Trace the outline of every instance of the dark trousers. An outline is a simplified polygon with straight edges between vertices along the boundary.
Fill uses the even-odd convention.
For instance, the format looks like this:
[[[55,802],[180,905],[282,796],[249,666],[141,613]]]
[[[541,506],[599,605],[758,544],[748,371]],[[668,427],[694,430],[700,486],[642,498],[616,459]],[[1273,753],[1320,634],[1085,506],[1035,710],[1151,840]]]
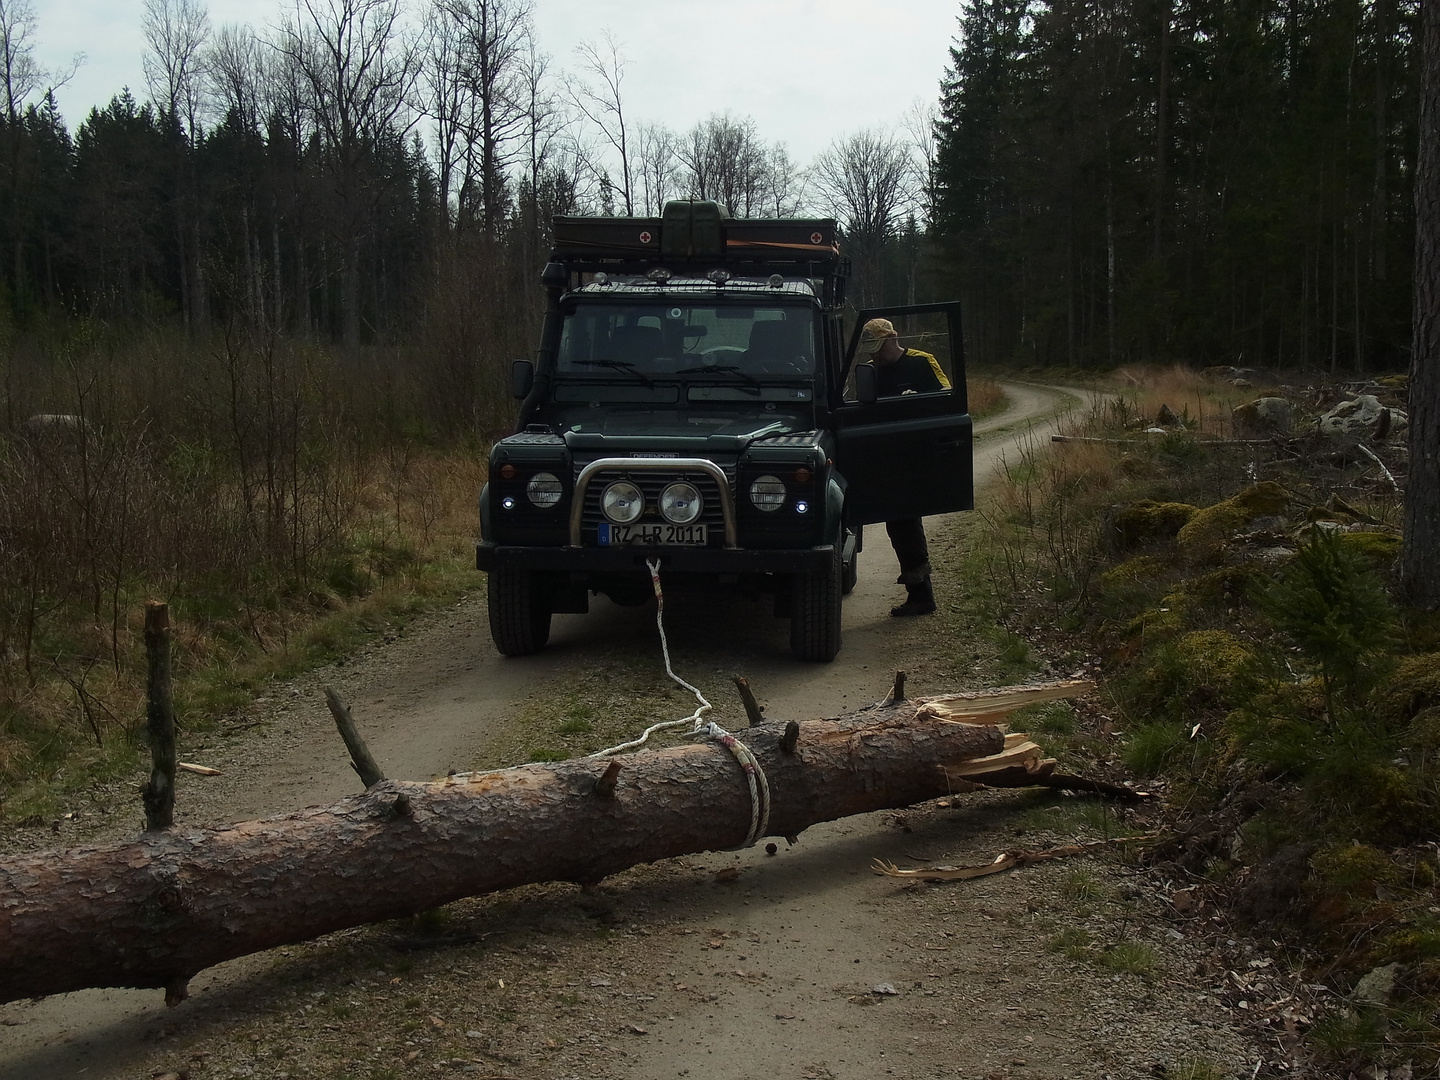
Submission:
[[[898,559],[902,575],[924,570],[928,573],[928,547],[922,518],[885,522],[886,530]]]

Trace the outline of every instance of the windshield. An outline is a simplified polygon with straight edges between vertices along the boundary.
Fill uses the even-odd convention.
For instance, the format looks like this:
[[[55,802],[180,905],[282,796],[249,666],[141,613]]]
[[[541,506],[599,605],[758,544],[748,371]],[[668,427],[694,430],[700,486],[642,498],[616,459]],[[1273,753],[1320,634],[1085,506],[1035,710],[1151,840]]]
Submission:
[[[579,303],[565,316],[556,369],[561,373],[597,375],[609,371],[607,378],[628,378],[643,382],[675,375],[713,375],[745,382],[771,377],[810,376],[815,365],[814,318],[811,309],[792,306],[698,305],[660,301],[631,303]]]

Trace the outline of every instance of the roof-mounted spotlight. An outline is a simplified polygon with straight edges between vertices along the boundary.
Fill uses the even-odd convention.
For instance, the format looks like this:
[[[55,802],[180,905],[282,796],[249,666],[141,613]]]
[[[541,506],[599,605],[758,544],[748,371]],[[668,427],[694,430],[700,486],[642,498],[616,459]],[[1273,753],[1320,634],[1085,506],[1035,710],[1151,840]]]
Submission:
[[[721,268],[715,268],[708,272],[706,276],[708,280],[718,285],[722,285],[729,281],[732,275],[727,269]]]
[[[669,281],[672,275],[670,271],[663,267],[655,267],[648,272],[646,276],[652,281],[660,284],[664,284]]]
[[[776,273],[769,276],[768,281],[768,285],[772,288],[781,288],[784,282],[782,275]]]

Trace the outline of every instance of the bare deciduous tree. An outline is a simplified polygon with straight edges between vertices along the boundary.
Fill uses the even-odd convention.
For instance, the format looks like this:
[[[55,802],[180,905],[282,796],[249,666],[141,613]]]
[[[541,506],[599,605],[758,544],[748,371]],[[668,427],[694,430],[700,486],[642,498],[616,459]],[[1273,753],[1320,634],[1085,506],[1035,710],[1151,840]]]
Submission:
[[[306,97],[305,105],[328,151],[325,161],[335,180],[337,240],[342,250],[342,337],[352,350],[359,343],[359,246],[361,226],[373,198],[366,190],[365,164],[378,139],[388,135],[403,136],[414,123],[407,104],[420,68],[420,51],[415,37],[403,30],[401,0],[296,0],[293,17],[278,28],[275,46],[301,81]]]
[[[918,173],[916,189],[919,195],[921,221],[928,227],[935,221],[935,208],[937,199],[935,166],[938,149],[938,138],[936,132],[938,110],[934,102],[923,101],[917,98],[903,116],[904,128],[913,148]]]
[[[766,155],[766,199],[765,216],[791,217],[799,214],[806,201],[807,185],[805,172],[791,156],[785,145],[777,142],[770,147]]]
[[[145,0],[141,22],[148,46],[143,58],[143,68],[151,98],[180,124],[187,138],[193,143],[197,135],[196,122],[204,87],[203,50],[211,32],[208,12],[195,0]]]
[[[855,255],[861,303],[875,303],[882,294],[882,257],[885,245],[914,204],[915,170],[909,147],[893,133],[879,130],[865,130],[838,140],[817,159],[811,170],[817,194],[824,206],[839,220]]]
[[[524,61],[531,34],[531,8],[529,0],[436,0],[429,19],[428,110],[436,120],[441,150],[441,190],[457,194],[457,223],[476,219],[492,232],[503,216],[508,198],[507,173],[523,156],[527,120]]]
[[[639,206],[644,215],[658,215],[663,209],[664,203],[675,193],[677,182],[676,174],[678,139],[672,130],[662,124],[647,124],[640,127],[637,141],[636,168]]]
[[[248,131],[258,131],[267,111],[264,104],[270,81],[267,66],[267,54],[260,39],[248,25],[228,24],[217,29],[202,61],[208,89],[204,100],[209,105],[212,123],[222,121],[227,114],[234,113]]]
[[[632,181],[632,168],[622,92],[624,73],[629,62],[622,53],[621,46],[611,31],[606,29],[601,44],[583,43],[575,49],[582,71],[597,79],[597,86],[580,79],[574,80],[569,87],[570,100],[583,117],[593,125],[618,156],[621,179],[620,185],[615,185],[603,170],[596,174],[623,198],[625,213],[628,217],[634,214],[634,189]]]
[[[69,68],[53,70],[42,67],[34,56],[38,23],[30,0],[0,0],[0,74],[3,78],[6,115],[11,121],[18,120],[32,94],[44,87],[51,91],[58,89],[70,80],[84,60],[84,53],[76,53]]]
[[[714,115],[696,124],[679,144],[678,156],[686,172],[685,180],[691,197],[717,201],[737,217],[753,217],[764,201],[766,178],[766,151],[759,139],[753,118],[735,119],[728,113]]]

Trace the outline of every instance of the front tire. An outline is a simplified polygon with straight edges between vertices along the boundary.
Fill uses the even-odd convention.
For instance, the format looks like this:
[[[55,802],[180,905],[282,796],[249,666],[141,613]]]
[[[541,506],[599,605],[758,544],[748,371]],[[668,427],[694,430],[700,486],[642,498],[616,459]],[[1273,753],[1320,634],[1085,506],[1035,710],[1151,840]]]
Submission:
[[[794,577],[791,619],[791,646],[793,654],[801,660],[829,663],[837,656],[841,643],[842,547],[837,543],[831,557],[823,567]]]
[[[547,598],[532,571],[496,567],[490,572],[488,587],[488,612],[492,638],[498,651],[505,656],[524,656],[536,653],[547,643],[551,624],[551,614]]]

